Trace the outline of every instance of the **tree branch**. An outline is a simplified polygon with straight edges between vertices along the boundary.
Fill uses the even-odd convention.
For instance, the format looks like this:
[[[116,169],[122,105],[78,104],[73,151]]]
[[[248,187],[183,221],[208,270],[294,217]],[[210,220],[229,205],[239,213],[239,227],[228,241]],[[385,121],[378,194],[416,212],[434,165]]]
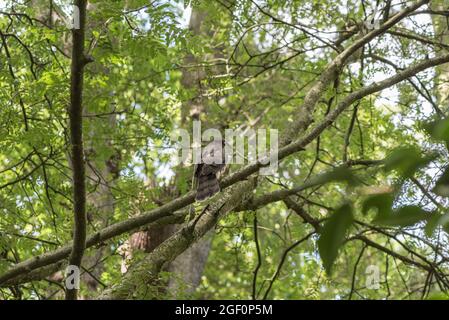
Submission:
[[[99,299],[129,299],[135,296],[149,298],[156,298],[155,292],[146,292],[143,294],[139,290],[144,289],[149,284],[157,282],[159,280],[159,273],[162,268],[173,260],[216,225],[217,221],[223,216],[230,212],[244,199],[250,196],[254,187],[256,179],[250,179],[243,182],[238,183],[214,197],[211,201],[205,208],[198,218],[192,221],[175,233],[142,260],[131,267],[119,283],[104,291],[99,297]]]
[[[278,155],[280,160],[303,149],[316,138],[346,109],[355,101],[396,84],[428,68],[445,63],[449,62],[449,54],[437,58],[429,59],[407,68],[391,77],[379,82],[374,83],[350,94],[344,99],[319,123],[315,127],[302,137],[279,150]],[[87,238],[86,246],[90,247],[124,233],[133,231],[141,227],[164,217],[173,218],[174,212],[183,208],[194,202],[195,192],[190,192],[158,208],[152,210],[146,213],[115,224],[105,228]],[[0,286],[4,286],[5,282],[11,280],[20,275],[38,268],[44,266],[54,263],[66,258],[70,253],[71,249],[68,245],[51,252],[31,258],[16,265],[4,274],[0,276]],[[258,162],[246,166],[222,180],[220,184],[223,190],[224,189],[239,182],[246,179],[263,165]]]
[[[74,3],[79,9],[79,29],[72,29],[73,44],[71,70],[71,84],[69,117],[70,121],[71,153],[71,161],[73,173],[74,220],[74,229],[73,244],[69,259],[69,264],[81,268],[81,264],[86,245],[86,229],[87,223],[86,208],[85,169],[83,146],[82,119],[82,111],[83,107],[82,103],[84,67],[86,63],[84,52],[84,48],[86,9],[87,2],[84,0],[78,0]],[[77,289],[66,289],[66,300],[77,300]]]

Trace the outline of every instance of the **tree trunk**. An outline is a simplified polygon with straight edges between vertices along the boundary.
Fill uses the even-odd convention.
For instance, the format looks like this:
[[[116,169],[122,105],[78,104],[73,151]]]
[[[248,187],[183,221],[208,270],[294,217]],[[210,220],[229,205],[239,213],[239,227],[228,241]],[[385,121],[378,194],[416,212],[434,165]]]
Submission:
[[[213,230],[179,256],[164,269],[172,273],[167,286],[168,295],[174,298],[187,293],[188,294],[192,293],[200,283],[203,272],[209,253],[213,236]],[[182,83],[185,88],[195,92],[194,98],[183,104],[181,112],[181,122],[180,126],[191,132],[192,128],[192,124],[194,120],[200,120],[200,115],[207,112],[207,107],[202,96],[203,92],[200,83],[206,79],[206,71],[200,67],[195,68],[184,68],[182,74]],[[147,231],[139,232],[131,236],[125,254],[127,259],[132,258],[132,251],[138,249],[148,252],[152,252],[157,247],[182,227],[182,225],[168,225],[157,228],[152,228]],[[198,36],[202,36],[207,35],[207,38],[213,39],[213,28],[206,28],[204,24],[208,17],[207,12],[198,6],[193,6],[189,24],[189,28],[193,35]],[[184,60],[185,65],[193,65],[200,62],[193,54],[188,54]],[[222,47],[219,47],[214,55],[214,58],[223,57]],[[208,127],[212,126],[206,119],[202,119],[202,127]],[[122,267],[122,271],[127,271],[127,266]],[[139,239],[145,239],[145,241],[135,241]],[[224,124],[215,124],[221,127]]]
[[[449,111],[449,65],[443,64],[436,68],[437,72],[436,83],[437,89],[436,93],[439,106],[442,111],[447,115]],[[448,17],[440,15],[432,15],[432,20],[434,27],[435,33],[437,36],[437,40],[445,45],[449,45],[449,32]],[[449,10],[448,4],[446,0],[434,0],[431,5],[432,10],[444,12]],[[448,53],[449,49],[445,48],[437,51],[437,55],[441,56]]]

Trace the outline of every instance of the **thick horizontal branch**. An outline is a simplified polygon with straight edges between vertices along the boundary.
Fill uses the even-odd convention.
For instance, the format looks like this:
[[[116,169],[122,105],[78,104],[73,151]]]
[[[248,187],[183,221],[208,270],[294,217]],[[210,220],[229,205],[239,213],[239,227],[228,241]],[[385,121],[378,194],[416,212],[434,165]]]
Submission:
[[[10,286],[14,284],[25,283],[31,281],[43,279],[50,274],[54,270],[58,270],[59,266],[61,266],[60,262],[68,257],[72,249],[72,241],[60,248],[50,252],[34,257],[16,265],[11,269],[9,274],[6,273],[1,276],[0,287]],[[109,227],[107,227],[96,233],[88,237],[86,243],[86,249],[103,243],[106,241],[127,231],[120,232],[124,226],[122,223],[118,223]],[[130,230],[137,230],[142,226],[150,224],[162,225],[180,223],[184,220],[184,216],[177,213],[168,215],[157,212],[146,214],[146,221],[149,221],[139,226],[137,226]],[[50,273],[40,270],[48,266],[54,266],[47,269]]]
[[[135,297],[144,297],[147,299],[156,298],[151,290],[145,294],[139,291],[146,288],[159,280],[159,273],[163,267],[174,260],[177,256],[183,252],[215,226],[217,222],[221,217],[234,210],[237,205],[242,201],[251,196],[253,190],[256,184],[256,177],[236,184],[226,190],[221,194],[217,194],[195,219],[179,230],[149,254],[141,261],[132,266],[120,281],[119,283],[107,289],[100,295],[99,299],[129,299]]]
[[[311,178],[303,184],[289,189],[282,189],[278,190],[255,197],[249,199],[233,210],[237,212],[247,210],[256,210],[268,204],[284,200],[286,198],[299,193],[307,189],[318,186],[323,185],[323,179],[328,173],[324,173]],[[371,166],[379,165],[383,163],[383,160],[349,160],[344,164],[349,167],[358,165]]]

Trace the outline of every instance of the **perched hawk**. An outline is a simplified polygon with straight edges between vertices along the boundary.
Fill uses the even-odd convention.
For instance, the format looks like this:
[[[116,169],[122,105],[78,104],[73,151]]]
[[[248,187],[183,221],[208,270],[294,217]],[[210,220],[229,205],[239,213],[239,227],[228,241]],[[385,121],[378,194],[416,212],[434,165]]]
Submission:
[[[194,176],[196,183],[196,189],[197,191],[195,200],[202,201],[212,196],[220,191],[220,187],[218,182],[217,175],[225,166],[224,140],[214,140],[205,147],[202,152],[201,163],[197,164],[194,172]]]

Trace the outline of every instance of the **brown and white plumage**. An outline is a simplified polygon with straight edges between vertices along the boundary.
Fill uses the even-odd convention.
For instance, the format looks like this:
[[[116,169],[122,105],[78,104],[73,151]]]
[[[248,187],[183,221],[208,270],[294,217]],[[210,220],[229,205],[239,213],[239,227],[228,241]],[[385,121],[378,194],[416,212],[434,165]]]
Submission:
[[[212,196],[220,191],[220,188],[217,176],[224,167],[225,166],[224,159],[224,153],[222,140],[215,140],[205,147],[202,153],[201,163],[197,164],[195,168],[194,177],[196,181],[196,189],[197,191],[195,199],[198,201],[202,201]],[[214,154],[217,160],[222,159],[219,161],[214,161]],[[222,162],[220,163],[213,163],[215,162]]]

